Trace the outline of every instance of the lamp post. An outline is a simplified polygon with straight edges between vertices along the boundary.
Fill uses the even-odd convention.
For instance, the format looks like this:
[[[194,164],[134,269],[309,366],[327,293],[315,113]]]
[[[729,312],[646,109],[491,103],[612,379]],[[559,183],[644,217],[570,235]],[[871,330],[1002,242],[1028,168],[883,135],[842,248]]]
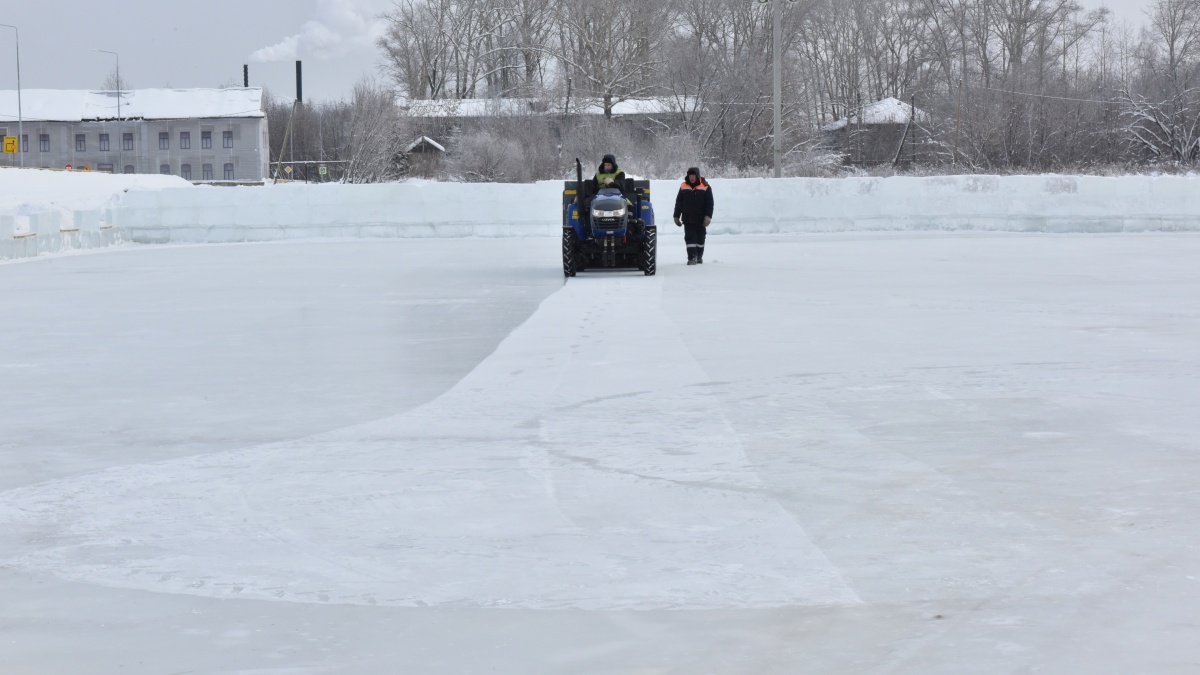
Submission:
[[[18,98],[18,154],[20,157],[20,165],[24,168],[24,152],[23,115],[21,95],[20,69],[19,46],[19,31],[16,26],[5,24],[0,24],[0,26],[12,28],[14,33],[16,48],[17,86]]]
[[[119,157],[119,163],[121,166],[121,172],[124,172],[123,155],[124,144],[123,135],[123,122],[121,106],[121,99],[123,82],[120,76],[119,61],[119,55],[117,52],[99,49],[93,51],[113,55],[116,59],[116,79],[117,91],[118,125]],[[119,173],[114,169],[114,173]]]

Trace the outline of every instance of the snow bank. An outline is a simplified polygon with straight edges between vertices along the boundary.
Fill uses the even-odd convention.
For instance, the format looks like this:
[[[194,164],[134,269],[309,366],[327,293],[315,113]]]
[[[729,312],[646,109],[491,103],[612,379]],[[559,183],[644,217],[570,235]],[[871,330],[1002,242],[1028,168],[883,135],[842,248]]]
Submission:
[[[127,232],[114,226],[115,212],[128,194],[167,188],[193,189],[191,184],[178,177],[155,175],[115,175],[91,172],[70,172],[0,168],[0,260],[27,257],[66,250],[93,248],[126,241]]]
[[[854,231],[979,230],[1030,232],[1127,232],[1200,230],[1200,179],[1185,177],[953,176],[831,179],[759,179],[713,180],[717,209],[712,234],[757,234]],[[149,243],[253,241],[323,237],[464,237],[555,236],[560,228],[561,181],[551,181],[528,185],[427,183],[376,185],[291,185],[130,193],[116,212],[118,226],[129,230],[132,241]],[[677,181],[652,181],[652,196],[661,224],[669,224]]]
[[[129,231],[132,241],[144,243],[190,242],[236,242],[310,238],[495,237],[558,235],[559,230],[562,182],[558,181],[524,185],[415,182],[378,185],[302,184],[129,193],[116,214],[118,227]]]
[[[297,184],[228,188],[196,188],[176,177],[107,175],[0,171],[0,258],[32,253],[20,238],[69,231],[91,232],[114,228],[118,239],[143,243],[263,241],[310,238],[499,237],[556,236],[560,228],[561,181],[524,185],[415,182],[380,185]],[[717,209],[712,234],[761,234],[852,231],[981,230],[1027,232],[1105,232],[1200,231],[1200,178],[1173,176],[1080,177],[1076,176],[950,176],[828,179],[759,179],[713,180]],[[652,196],[661,224],[668,224],[678,182],[653,180]],[[32,254],[55,249],[50,241],[39,240]],[[93,245],[69,239],[58,248]]]
[[[1027,232],[1094,232],[1200,231],[1200,178],[1177,176],[967,176],[819,179],[745,179],[729,181],[712,180],[718,207],[711,233],[773,233],[932,230],[981,230]]]

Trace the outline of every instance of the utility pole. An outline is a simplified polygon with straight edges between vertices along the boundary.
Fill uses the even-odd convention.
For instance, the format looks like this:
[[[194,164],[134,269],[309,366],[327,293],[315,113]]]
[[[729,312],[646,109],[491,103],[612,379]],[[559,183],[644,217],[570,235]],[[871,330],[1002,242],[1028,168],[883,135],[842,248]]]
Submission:
[[[20,72],[19,41],[19,31],[16,26],[5,24],[0,24],[0,26],[12,28],[14,31],[14,37],[16,45],[17,90],[18,94],[18,154],[20,158],[20,166],[24,168],[24,154],[27,150],[23,132],[23,117],[21,87]]]
[[[771,2],[773,17],[773,151],[774,177],[778,178],[782,177],[782,80],[782,4],[784,0],[759,0],[760,3]],[[787,0],[793,2],[796,0]]]
[[[959,139],[961,127],[961,108],[962,98],[963,80],[961,77],[958,84],[958,93],[956,107],[956,123],[955,130],[954,151],[952,161],[953,165],[957,165],[959,153]]]
[[[773,56],[774,60],[773,69],[773,142],[774,178],[782,178],[782,156],[781,147],[782,125],[781,121],[782,113],[782,45],[781,41],[782,31],[782,0],[773,0]]]

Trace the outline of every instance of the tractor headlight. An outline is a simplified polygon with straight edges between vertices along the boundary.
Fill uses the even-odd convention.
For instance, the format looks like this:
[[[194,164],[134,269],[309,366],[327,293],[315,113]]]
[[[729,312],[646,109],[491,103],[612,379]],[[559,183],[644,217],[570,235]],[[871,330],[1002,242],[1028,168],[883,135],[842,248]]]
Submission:
[[[593,217],[604,218],[617,218],[626,216],[627,211],[626,207],[622,207],[616,210],[607,211],[598,209],[593,212]]]

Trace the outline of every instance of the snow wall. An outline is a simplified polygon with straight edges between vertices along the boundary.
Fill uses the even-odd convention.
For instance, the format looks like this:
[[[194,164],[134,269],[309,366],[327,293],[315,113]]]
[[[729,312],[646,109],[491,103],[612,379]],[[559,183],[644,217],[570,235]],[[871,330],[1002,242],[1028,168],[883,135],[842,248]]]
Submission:
[[[219,243],[314,238],[490,237],[557,236],[561,222],[561,181],[519,185],[416,182],[380,185],[295,184],[236,188],[187,186],[129,190],[115,202],[101,207],[20,215],[0,215],[0,258],[22,257],[67,248],[86,248],[128,241],[143,243]],[[1162,231],[1200,231],[1200,177],[1162,176],[1087,177],[1069,176],[950,176],[824,179],[713,179],[717,207],[711,234],[749,234],[932,230],[1108,233]],[[653,181],[652,197],[661,225],[668,224],[678,181]]]
[[[1091,232],[1200,231],[1200,177],[952,176],[825,179],[741,179],[712,181],[717,207],[711,234],[748,234],[928,230],[970,230],[1032,232]],[[525,185],[426,183],[375,185],[285,185],[257,188],[163,190],[128,194],[114,216],[131,241],[146,243],[255,241],[323,237],[468,237],[557,236],[560,227],[561,181]],[[653,181],[652,198],[661,225],[669,223],[678,181]]]
[[[128,232],[115,226],[115,210],[130,191],[167,189],[192,189],[192,184],[178,177],[155,175],[113,175],[96,172],[70,172],[9,168],[0,168],[0,260],[32,257],[42,254],[103,247],[127,241]]]

